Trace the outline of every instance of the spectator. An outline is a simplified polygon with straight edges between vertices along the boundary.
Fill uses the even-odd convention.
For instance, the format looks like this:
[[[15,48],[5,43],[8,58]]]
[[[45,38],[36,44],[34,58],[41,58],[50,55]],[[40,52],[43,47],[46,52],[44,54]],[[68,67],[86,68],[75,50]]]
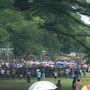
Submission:
[[[73,90],[75,90],[75,86],[74,85],[76,82],[76,77],[73,78],[72,86]]]
[[[30,82],[31,73],[28,69],[26,73],[27,83],[31,83]]]
[[[42,71],[42,79],[45,80],[45,68],[43,68]]]
[[[37,73],[37,79],[39,82],[41,78],[41,74],[40,69]]]
[[[80,79],[79,78],[75,84],[74,83],[75,89],[76,90],[81,90],[81,86],[82,87],[80,83]]]
[[[55,81],[57,78],[57,71],[55,69],[54,74]]]
[[[82,75],[82,71],[83,70],[79,69],[79,79],[81,79]]]
[[[66,69],[66,77],[69,77],[69,69]]]
[[[62,90],[62,88],[61,81],[59,79],[57,85],[56,83],[57,89],[55,90]]]
[[[71,67],[70,74],[70,78],[73,78],[74,74],[73,76],[73,69]]]

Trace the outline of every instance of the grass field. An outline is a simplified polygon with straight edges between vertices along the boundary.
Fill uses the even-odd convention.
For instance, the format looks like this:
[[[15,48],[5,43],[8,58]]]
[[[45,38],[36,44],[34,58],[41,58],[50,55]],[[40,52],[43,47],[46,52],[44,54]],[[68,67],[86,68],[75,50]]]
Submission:
[[[0,90],[28,90],[28,89],[33,83],[37,81],[37,79],[35,78],[31,78],[31,83],[30,84],[26,83],[26,79],[18,80],[20,79],[10,80],[12,79],[8,80],[0,80]],[[54,83],[55,84],[56,84],[58,79],[62,80],[61,81],[62,86],[63,90],[72,90],[72,79],[68,78],[58,78],[55,82],[55,79],[53,78],[46,78],[46,81],[50,81]],[[86,77],[81,79],[82,83],[81,81],[82,86],[85,85],[90,85],[90,73],[88,73]]]

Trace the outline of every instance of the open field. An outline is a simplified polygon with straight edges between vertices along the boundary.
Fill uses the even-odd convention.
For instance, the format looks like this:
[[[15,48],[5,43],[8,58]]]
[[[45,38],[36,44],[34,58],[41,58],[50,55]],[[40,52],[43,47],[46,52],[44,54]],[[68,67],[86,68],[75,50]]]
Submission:
[[[33,83],[37,81],[37,79],[35,78],[31,78],[31,83],[30,84],[26,83],[26,79],[18,80],[20,79],[11,80],[13,79],[7,80],[0,80],[0,90],[28,90],[28,89]],[[46,78],[47,81],[50,81],[54,83],[55,84],[56,84],[58,79],[62,80],[61,81],[61,85],[62,83],[63,90],[72,90],[72,79],[68,78],[58,78],[55,82],[55,79],[53,78]],[[86,77],[81,79],[81,82],[82,86],[85,85],[90,85],[90,73],[88,73]]]

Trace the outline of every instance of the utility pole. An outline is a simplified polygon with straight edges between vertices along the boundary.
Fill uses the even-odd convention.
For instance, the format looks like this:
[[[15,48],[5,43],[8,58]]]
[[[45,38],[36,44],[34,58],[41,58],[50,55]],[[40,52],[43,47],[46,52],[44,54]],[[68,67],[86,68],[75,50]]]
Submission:
[[[9,64],[9,55],[8,50],[9,52],[9,43],[8,41],[7,53],[7,60]]]

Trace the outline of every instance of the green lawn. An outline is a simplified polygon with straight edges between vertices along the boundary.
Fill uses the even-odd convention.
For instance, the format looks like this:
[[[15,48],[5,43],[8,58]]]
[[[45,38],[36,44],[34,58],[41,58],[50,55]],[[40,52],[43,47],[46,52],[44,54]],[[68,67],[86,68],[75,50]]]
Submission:
[[[31,78],[31,83],[30,84],[26,83],[26,79],[18,80],[20,79],[10,80],[12,79],[8,80],[0,80],[0,90],[28,90],[28,89],[30,86],[32,84],[38,80],[35,78]],[[58,79],[62,80],[61,81],[61,85],[62,83],[63,90],[72,90],[72,79],[66,78],[58,78],[55,82],[55,79],[53,78],[46,78],[47,81],[50,81],[56,84]],[[83,79],[80,79],[84,81],[80,83],[83,85],[87,85],[85,84],[90,85],[90,78],[82,78]],[[87,77],[90,75],[90,74],[89,72],[87,75]],[[87,79],[88,81],[89,82],[86,81]]]

